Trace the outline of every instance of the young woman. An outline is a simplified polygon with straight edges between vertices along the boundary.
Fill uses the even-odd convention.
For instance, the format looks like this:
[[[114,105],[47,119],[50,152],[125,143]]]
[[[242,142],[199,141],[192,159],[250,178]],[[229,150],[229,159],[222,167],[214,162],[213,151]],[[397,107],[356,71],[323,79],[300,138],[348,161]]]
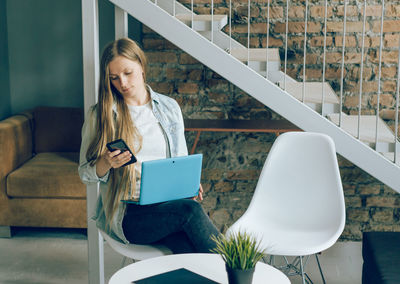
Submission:
[[[87,184],[100,182],[100,194],[98,199],[94,218],[98,227],[116,239],[127,243],[144,244],[161,243],[167,246],[175,253],[206,252],[215,247],[215,243],[211,240],[211,236],[220,234],[195,198],[172,201],[144,206],[121,202],[122,199],[127,199],[131,191],[136,198],[140,192],[140,181],[141,161],[188,155],[184,132],[183,117],[179,106],[175,100],[155,92],[146,84],[146,58],[143,52],[135,42],[127,38],[122,38],[107,45],[101,58],[98,103],[90,109],[82,129],[79,172],[82,181]],[[121,167],[132,158],[128,152],[108,151],[106,147],[107,143],[121,138],[126,142],[138,160],[135,164]],[[202,190],[201,185],[198,200],[202,200]]]

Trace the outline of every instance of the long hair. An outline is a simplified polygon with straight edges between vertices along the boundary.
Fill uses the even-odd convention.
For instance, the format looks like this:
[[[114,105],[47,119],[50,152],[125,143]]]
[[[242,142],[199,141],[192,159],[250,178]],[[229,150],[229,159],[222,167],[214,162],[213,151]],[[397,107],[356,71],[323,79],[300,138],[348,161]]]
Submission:
[[[93,110],[97,113],[96,130],[96,134],[88,148],[86,155],[87,160],[93,165],[97,163],[102,154],[106,152],[106,144],[116,139],[123,138],[135,155],[140,149],[142,144],[142,138],[131,118],[128,107],[119,91],[114,87],[110,81],[109,72],[109,63],[114,60],[117,56],[122,56],[126,58],[139,63],[142,67],[143,71],[144,83],[146,83],[146,71],[147,61],[143,51],[134,41],[128,38],[122,38],[108,44],[105,48],[103,52],[100,64],[100,74],[98,98],[98,102],[96,106]],[[121,199],[128,199],[132,191],[135,191],[136,185],[135,166],[132,164],[127,166],[115,169],[111,167],[109,175],[109,189],[106,196],[106,200],[103,200],[107,226],[107,230],[110,229],[112,220],[116,212]],[[113,107],[116,107],[116,112],[113,111]]]

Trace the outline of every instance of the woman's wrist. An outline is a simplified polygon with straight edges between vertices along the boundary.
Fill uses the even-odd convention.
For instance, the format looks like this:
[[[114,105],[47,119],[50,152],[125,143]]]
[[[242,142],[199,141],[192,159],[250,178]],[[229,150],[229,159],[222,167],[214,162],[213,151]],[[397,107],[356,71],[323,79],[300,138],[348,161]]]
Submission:
[[[111,166],[106,159],[105,159],[102,155],[96,164],[96,173],[98,177],[102,177],[107,174],[107,173],[111,168]]]

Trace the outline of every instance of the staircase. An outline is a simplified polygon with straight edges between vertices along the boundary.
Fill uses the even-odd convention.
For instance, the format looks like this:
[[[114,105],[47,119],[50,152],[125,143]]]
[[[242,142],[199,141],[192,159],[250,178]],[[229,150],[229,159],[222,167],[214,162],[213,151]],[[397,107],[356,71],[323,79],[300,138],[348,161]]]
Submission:
[[[363,115],[357,116],[342,113],[340,99],[327,82],[298,82],[280,70],[281,63],[278,49],[253,48],[249,49],[233,39],[227,34],[221,30],[229,21],[228,15],[196,15],[189,9],[177,2],[166,0],[159,0],[155,2],[148,0],[109,0],[114,4],[211,69],[268,107],[305,131],[325,133],[334,139],[338,153],[368,173],[398,192],[400,192],[400,164],[399,153],[400,147],[396,136],[380,117]]]

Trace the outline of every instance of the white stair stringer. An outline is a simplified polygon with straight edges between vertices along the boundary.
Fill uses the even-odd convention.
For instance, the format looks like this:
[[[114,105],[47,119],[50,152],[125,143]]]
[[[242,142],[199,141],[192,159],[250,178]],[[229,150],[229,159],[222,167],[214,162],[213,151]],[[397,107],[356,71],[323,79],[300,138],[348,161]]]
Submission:
[[[338,153],[356,165],[396,191],[400,193],[400,177],[400,167],[396,165],[366,145],[362,143],[304,104],[236,59],[187,26],[170,15],[162,9],[148,0],[109,0],[126,11],[132,16],[180,48],[253,97],[305,131],[325,133],[334,139]]]

